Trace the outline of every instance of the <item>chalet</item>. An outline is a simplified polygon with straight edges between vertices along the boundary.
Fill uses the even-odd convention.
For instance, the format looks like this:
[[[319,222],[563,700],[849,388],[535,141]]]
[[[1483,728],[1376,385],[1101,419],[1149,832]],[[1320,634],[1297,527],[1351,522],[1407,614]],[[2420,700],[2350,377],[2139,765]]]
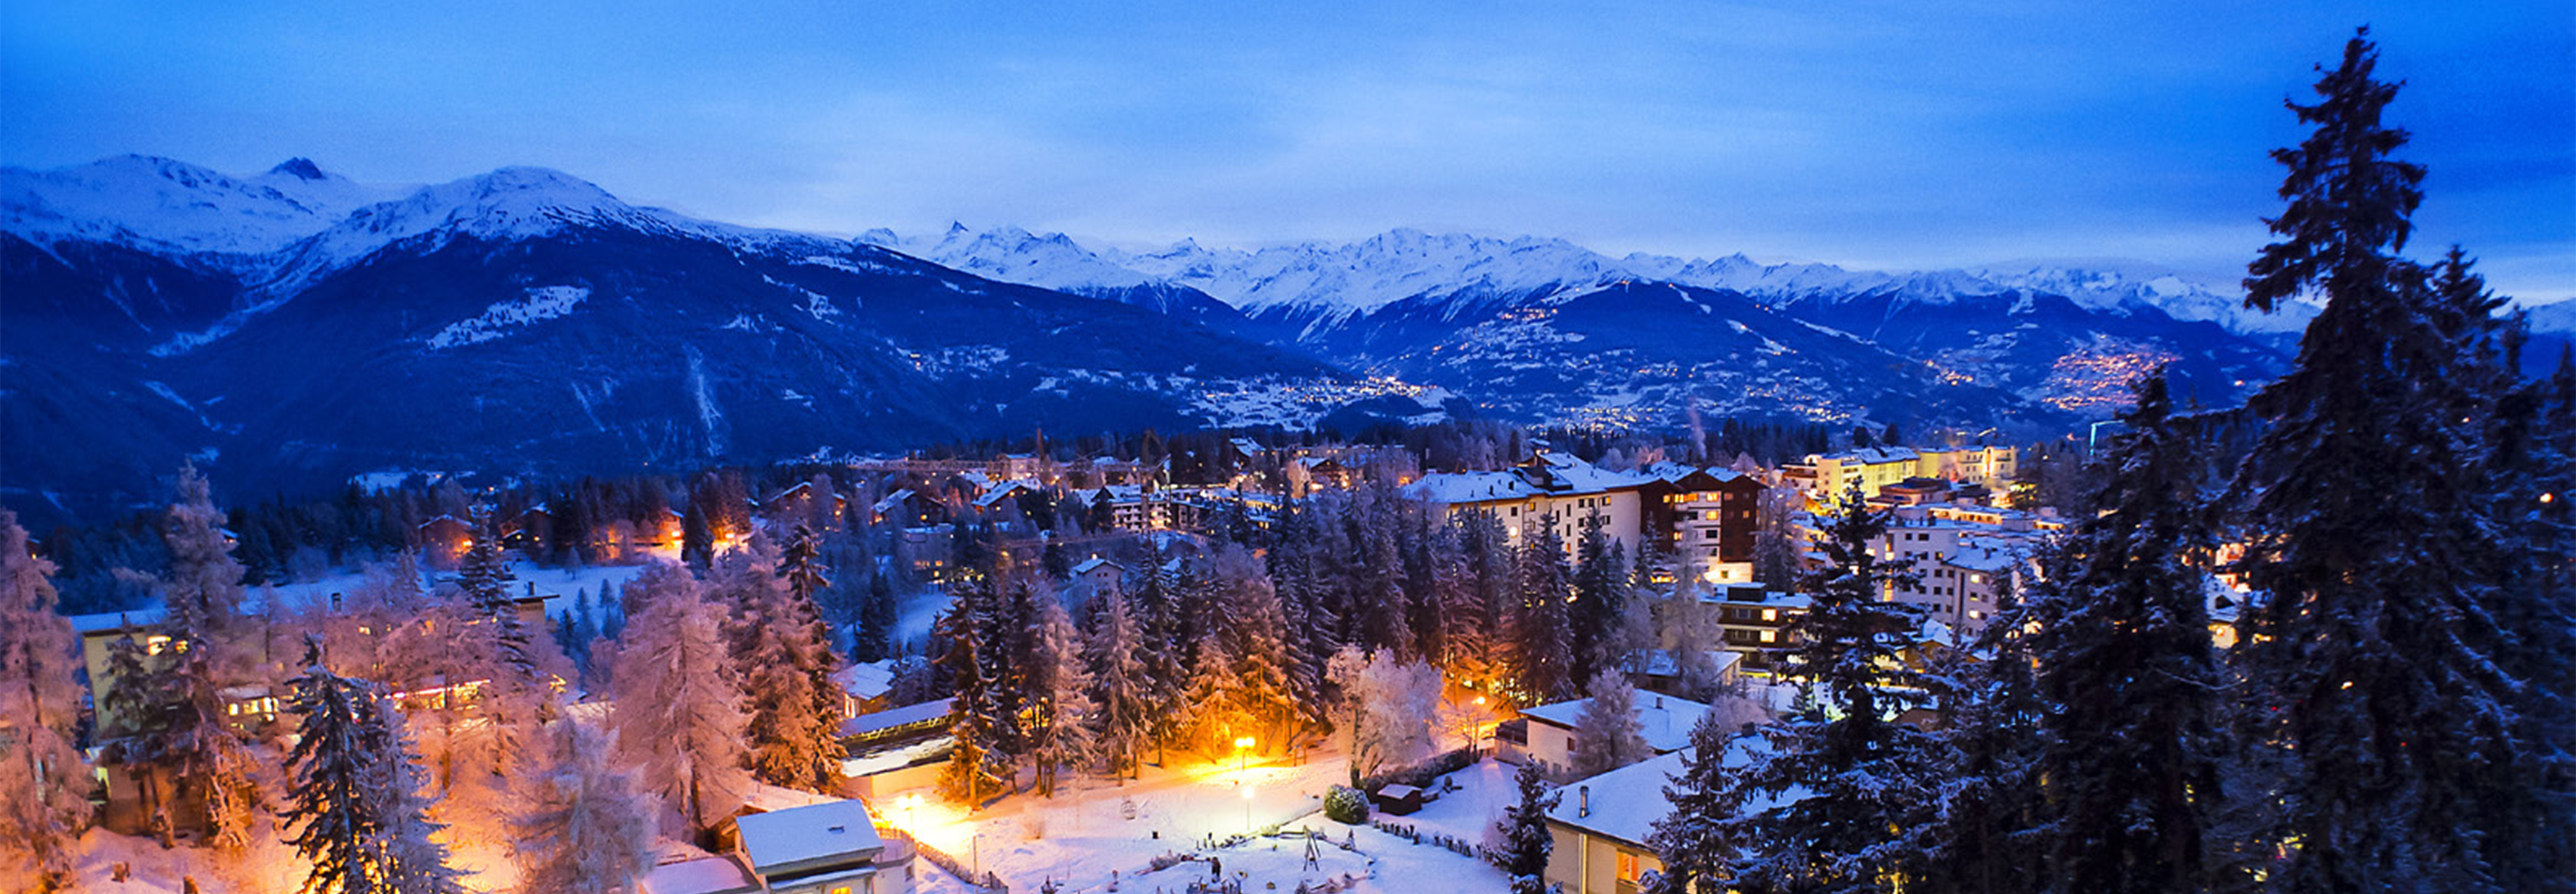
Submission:
[[[1679,694],[1684,684],[1677,655],[1684,654],[1672,649],[1655,649],[1647,652],[1644,667],[1630,676],[1636,688],[1652,693]],[[1740,680],[1743,655],[1725,650],[1712,650],[1705,653],[1711,666],[1715,669],[1713,684],[1730,687]]]
[[[832,679],[841,689],[844,695],[843,716],[856,717],[885,709],[893,687],[893,660],[886,659],[873,662],[855,663],[833,674]]]
[[[1284,464],[1282,471],[1292,494],[1302,496],[1324,488],[1345,490],[1351,487],[1357,477],[1354,471],[1334,457],[1303,457]]]
[[[909,527],[934,524],[945,520],[945,507],[936,500],[924,497],[908,487],[891,492],[871,506],[870,515],[875,523]]]
[[[780,517],[801,518],[814,516],[821,500],[810,482],[799,482],[762,501],[759,508],[763,515],[775,518]],[[845,495],[835,492],[830,494],[831,502],[829,511],[836,516],[846,508],[847,500]]]
[[[1119,563],[1095,555],[1072,567],[1073,586],[1083,591],[1083,602],[1109,594],[1121,592],[1126,568]]]
[[[1506,748],[1502,754],[1506,759],[1519,758],[1536,763],[1543,771],[1562,776],[1572,764],[1578,718],[1591,699],[1585,698],[1522,709],[1523,739],[1518,748]],[[1642,735],[1653,753],[1664,754],[1687,747],[1689,731],[1712,706],[1663,694],[1643,692],[1636,694],[1636,709]],[[1506,735],[1505,745],[1514,745]]]
[[[472,545],[474,531],[468,522],[449,514],[442,514],[417,524],[411,540],[421,551],[425,560],[435,567],[453,568]]]
[[[995,511],[1007,502],[1015,500],[1024,495],[1038,492],[1039,488],[1035,481],[1027,479],[1011,479],[992,484],[972,503],[979,511],[988,512]]]
[[[767,894],[905,894],[913,889],[914,879],[910,848],[898,848],[893,853],[901,858],[890,862],[879,859],[889,855],[888,841],[880,835],[863,801],[840,800],[741,816],[734,822],[740,844],[739,854]]]

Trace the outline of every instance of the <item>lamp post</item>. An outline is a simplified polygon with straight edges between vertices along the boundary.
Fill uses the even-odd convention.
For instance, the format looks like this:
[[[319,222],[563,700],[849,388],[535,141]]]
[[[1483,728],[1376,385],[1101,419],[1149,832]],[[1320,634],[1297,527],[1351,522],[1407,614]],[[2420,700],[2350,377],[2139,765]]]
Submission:
[[[1238,738],[1233,742],[1238,754],[1238,774],[1248,770],[1248,757],[1249,751],[1256,743],[1254,737],[1247,736]]]
[[[1245,803],[1246,828],[1248,833],[1253,829],[1250,812],[1255,793],[1253,786],[1248,783],[1242,787],[1242,792]]]

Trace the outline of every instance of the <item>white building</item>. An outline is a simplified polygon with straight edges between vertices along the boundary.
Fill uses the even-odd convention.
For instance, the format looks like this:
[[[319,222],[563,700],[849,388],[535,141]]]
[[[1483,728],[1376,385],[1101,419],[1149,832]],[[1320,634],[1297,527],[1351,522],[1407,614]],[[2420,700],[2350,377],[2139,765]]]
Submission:
[[[1409,490],[1450,512],[1477,511],[1490,513],[1501,522],[1510,541],[1516,544],[1552,519],[1555,532],[1570,553],[1576,548],[1587,524],[1602,524],[1604,534],[1634,556],[1642,541],[1642,489],[1656,477],[1607,471],[1568,454],[1540,450],[1532,459],[1508,471],[1427,474]]]

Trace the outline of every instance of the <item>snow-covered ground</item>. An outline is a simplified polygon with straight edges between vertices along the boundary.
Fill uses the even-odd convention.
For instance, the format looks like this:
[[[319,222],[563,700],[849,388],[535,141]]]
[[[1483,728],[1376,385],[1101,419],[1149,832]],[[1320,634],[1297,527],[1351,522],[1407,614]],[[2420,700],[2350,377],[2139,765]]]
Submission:
[[[575,591],[590,592],[596,599],[604,584],[613,583],[621,587],[644,570],[644,565],[618,565],[575,568],[544,568],[523,560],[511,564],[517,590],[524,594],[532,584],[536,593],[562,598],[548,600],[547,611],[551,616],[569,610]],[[307,581],[254,587],[252,592],[281,606],[294,608],[325,603],[332,593],[350,593],[365,583],[366,574],[361,571],[345,571]],[[433,571],[427,572],[436,579],[452,578],[453,572]]]
[[[1245,880],[1244,890],[1291,890],[1349,876],[1360,892],[1504,891],[1507,880],[1489,864],[1430,844],[1326,820],[1319,810],[1326,787],[1349,780],[1347,759],[1327,753],[1299,765],[1280,759],[1249,761],[1247,768],[1174,753],[1170,768],[1146,767],[1142,779],[1123,783],[1087,779],[1068,786],[1050,800],[1031,793],[1011,797],[972,814],[925,791],[888,793],[877,802],[893,822],[927,843],[1024,891],[1053,880],[1066,892],[1180,890],[1187,882],[1205,880],[1213,868]],[[1509,769],[1487,760],[1450,776],[1462,786],[1410,817],[1389,818],[1399,823],[1477,843],[1511,796]],[[1314,865],[1307,865],[1305,842],[1295,837],[1255,838],[1226,847],[1208,843],[1273,824],[1322,832]],[[951,890],[955,881],[924,862],[924,892]],[[1198,858],[1160,871],[1150,871],[1150,860],[1170,853]]]

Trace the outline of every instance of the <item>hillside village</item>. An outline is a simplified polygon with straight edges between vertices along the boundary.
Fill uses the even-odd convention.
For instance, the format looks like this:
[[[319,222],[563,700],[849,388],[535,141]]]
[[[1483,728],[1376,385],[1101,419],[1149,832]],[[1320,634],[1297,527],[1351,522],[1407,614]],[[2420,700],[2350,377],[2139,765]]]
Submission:
[[[254,751],[291,742],[294,637],[321,636],[326,664],[380,680],[428,755],[470,750],[502,684],[472,662],[404,661],[384,624],[388,588],[421,600],[507,582],[475,602],[528,643],[539,691],[576,725],[606,724],[619,694],[600,657],[610,631],[643,620],[637,592],[693,560],[709,586],[747,562],[791,581],[806,573],[779,567],[781,543],[811,563],[823,535],[873,540],[878,594],[903,586],[901,617],[825,625],[835,657],[877,636],[876,654],[815,665],[831,689],[833,773],[756,783],[719,808],[677,822],[640,889],[668,894],[780,887],[811,859],[841,860],[833,879],[872,877],[877,892],[936,871],[996,890],[1031,880],[976,874],[925,841],[954,838],[948,826],[908,830],[903,819],[927,801],[963,807],[953,825],[967,827],[999,801],[1025,800],[1038,766],[1009,761],[958,796],[954,768],[980,720],[938,676],[964,603],[1006,579],[1015,592],[1045,591],[1081,640],[1098,640],[1107,615],[1173,599],[1247,570],[1302,616],[1368,610],[1319,577],[1318,520],[1390,541],[1384,561],[1402,566],[1480,530],[1495,561],[1560,568],[1590,661],[1541,676],[1508,640],[1516,625],[1388,637],[1363,615],[1340,656],[1303,670],[1316,715],[1258,725],[1227,717],[1151,730],[1152,760],[1130,743],[1106,763],[1108,779],[1191,772],[1204,762],[1256,769],[1330,764],[1397,815],[1441,794],[1437,781],[1480,760],[1531,766],[1574,801],[1547,821],[1558,842],[1547,876],[1582,891],[1634,883],[1656,865],[1633,820],[1654,817],[1659,783],[1622,785],[1629,764],[1667,765],[1714,702],[1741,724],[1793,707],[1789,653],[1807,597],[1762,581],[1819,566],[1816,518],[1853,494],[1897,520],[1875,549],[1920,561],[1926,576],[1885,595],[1928,608],[1924,647],[1952,646],[1982,627],[2000,590],[2023,573],[2036,535],[2060,526],[2051,510],[2008,507],[2018,474],[2014,447],[1876,448],[1808,456],[1775,468],[1651,462],[1612,469],[1542,445],[1499,471],[1424,471],[1403,447],[1285,444],[1235,437],[1216,442],[1215,484],[1172,485],[1173,465],[1004,453],[982,460],[890,459],[851,463],[719,508],[692,501],[647,527],[621,520],[591,534],[601,564],[545,571],[541,559],[570,553],[554,501],[479,505],[413,523],[397,573],[253,588],[237,609],[266,671],[215,689],[222,727]],[[72,617],[101,730],[132,726],[117,711],[121,642],[136,642],[148,660],[189,641],[162,606]],[[105,833],[186,838],[215,834],[215,819],[129,764],[105,762],[94,798]],[[1576,744],[1604,734],[1586,710],[1604,685],[1632,706],[1644,746],[1604,761]],[[859,830],[835,856],[783,858],[763,838],[813,842],[816,825]],[[1438,564],[1418,596],[1398,568],[1394,597],[1431,603],[1449,565]],[[1069,850],[1047,878],[1078,880],[1093,861]],[[1095,741],[1096,751],[1068,753],[1077,779],[1117,747]],[[1402,709],[1347,705],[1412,686]],[[1328,642],[1340,632],[1279,630],[1271,637]],[[1239,828],[1202,840],[1212,859]],[[1582,606],[1607,599],[1634,607],[1588,614]],[[1086,676],[1100,673],[1096,654],[1071,664]],[[734,616],[760,610],[729,593]],[[1183,674],[1164,686],[1215,685]],[[1615,867],[1588,883],[1583,866]]]

